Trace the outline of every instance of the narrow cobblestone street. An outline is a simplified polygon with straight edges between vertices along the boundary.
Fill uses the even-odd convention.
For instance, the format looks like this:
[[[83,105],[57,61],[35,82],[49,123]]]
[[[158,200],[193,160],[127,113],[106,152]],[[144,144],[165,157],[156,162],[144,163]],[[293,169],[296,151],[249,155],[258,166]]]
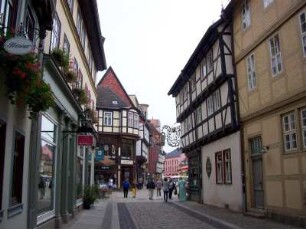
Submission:
[[[177,196],[165,203],[162,197],[156,197],[156,191],[153,200],[148,200],[147,190],[144,189],[137,192],[137,198],[132,198],[130,192],[128,198],[123,198],[123,193],[119,192],[114,192],[107,197],[96,202],[94,207],[89,210],[84,210],[79,213],[74,220],[62,227],[66,229],[99,229],[103,228],[108,229],[171,229],[173,228],[178,229],[182,228],[194,229],[203,228],[207,229],[220,228],[241,228],[256,229],[263,228],[288,229],[298,228],[292,226],[279,223],[266,219],[258,219],[224,209],[208,206],[192,202],[179,202]]]

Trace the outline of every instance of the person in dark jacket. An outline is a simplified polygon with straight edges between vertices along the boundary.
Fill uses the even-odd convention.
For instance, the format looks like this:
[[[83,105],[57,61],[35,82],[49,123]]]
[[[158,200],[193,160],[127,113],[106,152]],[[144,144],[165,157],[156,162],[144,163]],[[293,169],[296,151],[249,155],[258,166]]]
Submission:
[[[176,187],[174,182],[170,177],[169,184],[169,199],[173,199],[172,198],[173,191],[176,192]]]
[[[152,178],[149,178],[148,180],[147,187],[148,191],[149,189],[149,199],[152,200],[153,200],[153,195],[155,187],[155,184]]]
[[[126,178],[123,183],[123,186],[124,198],[127,198],[128,196],[128,192],[130,187],[130,183],[128,179],[129,178]]]

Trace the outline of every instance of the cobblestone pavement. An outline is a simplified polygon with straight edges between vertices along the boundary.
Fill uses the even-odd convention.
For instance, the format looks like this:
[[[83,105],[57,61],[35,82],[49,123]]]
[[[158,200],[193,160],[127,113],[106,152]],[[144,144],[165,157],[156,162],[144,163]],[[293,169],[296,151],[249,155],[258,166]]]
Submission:
[[[156,197],[156,191],[154,194],[154,199],[149,201],[147,191],[144,189],[137,192],[137,198],[132,198],[130,192],[128,198],[123,198],[123,192],[113,192],[108,198],[98,201],[92,209],[83,211],[76,217],[77,219],[63,227],[77,229],[81,228],[90,229],[102,228],[105,229],[178,229],[196,229],[203,228],[207,229],[222,228],[230,228],[241,229],[239,228],[256,229],[293,229],[298,227],[282,224],[266,219],[259,219],[245,216],[242,214],[219,208],[200,204],[193,202],[179,202],[177,196],[165,203],[162,197]]]

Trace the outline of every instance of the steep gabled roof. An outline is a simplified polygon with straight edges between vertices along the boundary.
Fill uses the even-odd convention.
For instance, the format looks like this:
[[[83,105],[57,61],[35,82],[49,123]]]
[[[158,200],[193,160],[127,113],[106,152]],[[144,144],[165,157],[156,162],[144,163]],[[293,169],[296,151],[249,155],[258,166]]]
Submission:
[[[113,109],[128,108],[136,108],[128,95],[125,90],[117,76],[113,70],[112,67],[109,67],[100,81],[97,86],[97,102],[96,107],[99,108],[109,108]]]
[[[166,154],[165,157],[165,158],[169,158],[178,157],[182,154],[182,152],[181,148],[176,148],[175,150],[171,151],[171,152]]]

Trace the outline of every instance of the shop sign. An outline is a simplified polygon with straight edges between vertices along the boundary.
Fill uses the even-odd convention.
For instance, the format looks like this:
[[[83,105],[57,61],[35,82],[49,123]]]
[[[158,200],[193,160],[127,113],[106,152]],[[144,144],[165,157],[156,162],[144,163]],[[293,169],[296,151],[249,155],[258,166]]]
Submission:
[[[133,160],[121,160],[121,165],[133,165]]]
[[[4,45],[3,46],[6,51],[11,54],[16,55],[24,55],[32,51],[33,47],[33,42],[30,40],[23,37],[14,37],[9,39],[4,43]]]
[[[100,166],[100,170],[110,170],[110,167],[108,166]]]
[[[93,135],[78,135],[77,137],[77,141],[78,145],[88,146],[92,146],[93,144]]]
[[[103,161],[104,159],[104,153],[102,149],[98,149],[100,150],[96,150],[96,158],[95,156],[96,161]]]

